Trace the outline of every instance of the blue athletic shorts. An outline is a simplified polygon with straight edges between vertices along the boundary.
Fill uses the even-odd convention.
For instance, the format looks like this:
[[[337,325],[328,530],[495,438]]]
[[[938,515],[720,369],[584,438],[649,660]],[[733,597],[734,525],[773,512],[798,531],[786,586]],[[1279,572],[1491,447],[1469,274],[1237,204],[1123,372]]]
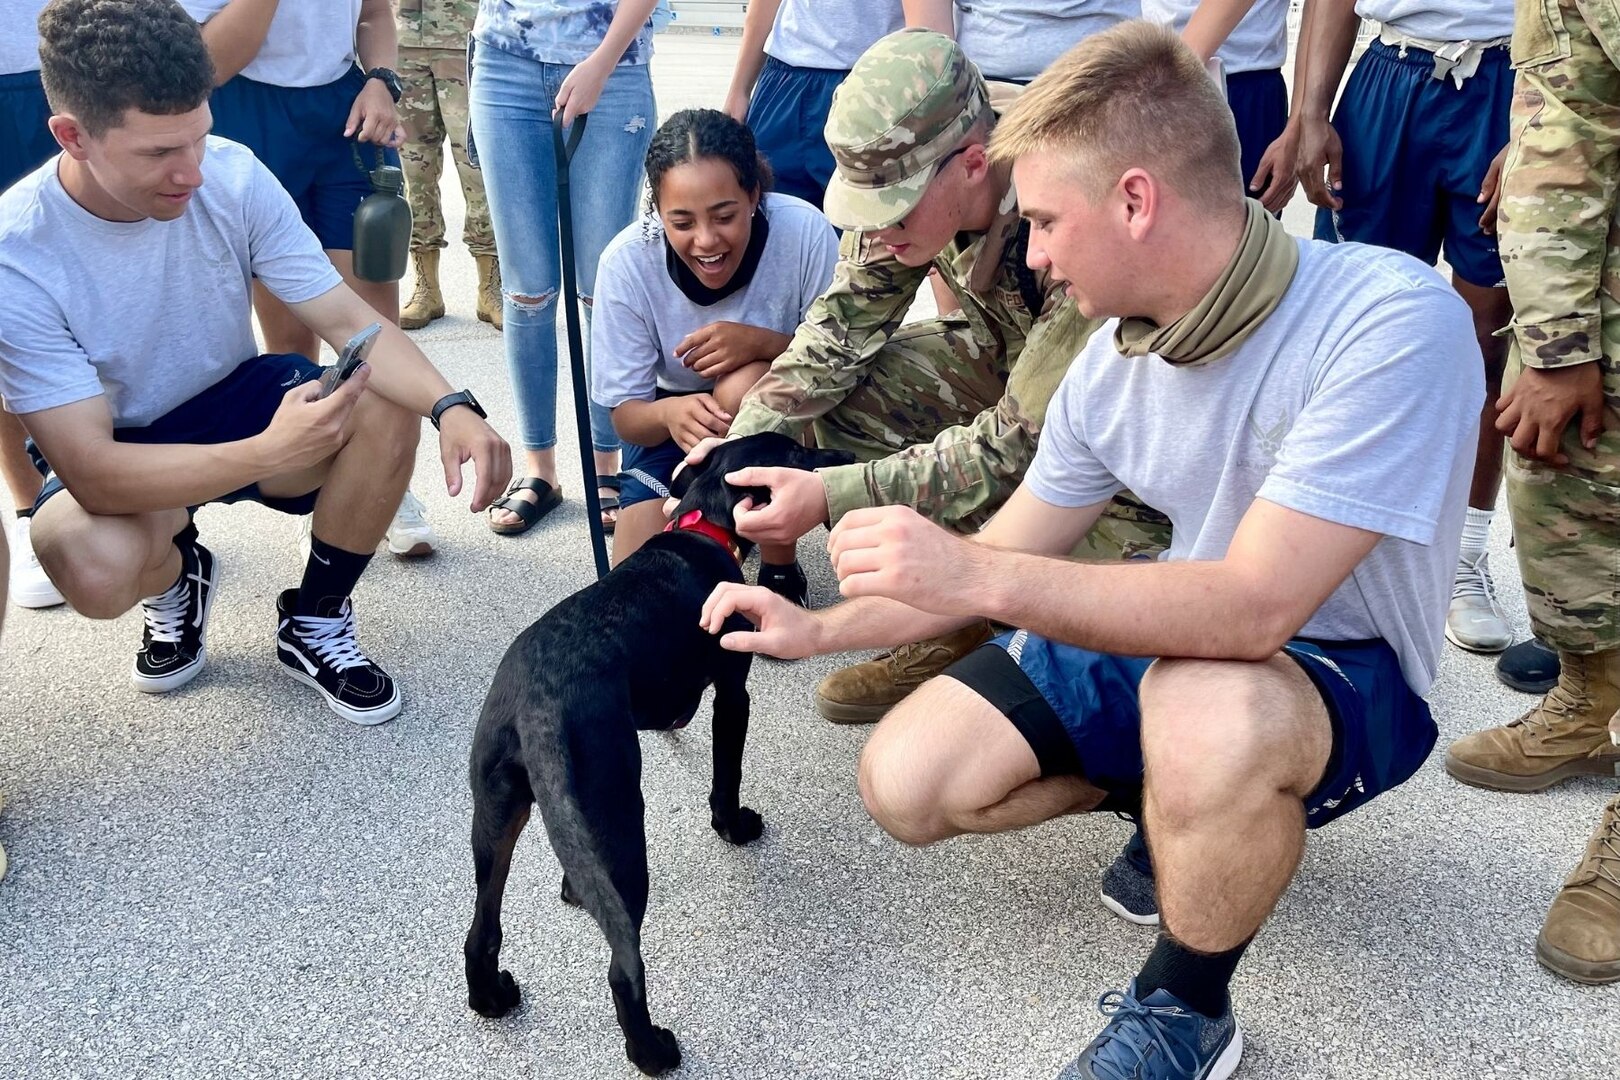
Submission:
[[[944,672],[978,692],[1004,713],[1034,749],[1044,775],[1081,775],[1125,804],[1140,789],[1143,773],[1138,686],[1152,659],[1110,655],[1056,643],[1021,630],[1000,635]],[[1308,674],[1327,707],[1334,735],[1331,757],[1321,781],[1305,801],[1308,828],[1319,827],[1407,780],[1426,761],[1438,734],[1426,702],[1408,688],[1393,649],[1383,640],[1330,642],[1295,638],[1282,650]]]
[[[265,354],[245,361],[224,378],[145,427],[115,428],[114,440],[125,443],[215,445],[249,438],[266,430],[288,389],[319,377],[324,369],[300,354]],[[312,511],[319,490],[291,498],[265,497],[254,483],[210,501],[220,503],[252,501],[285,513],[302,516]],[[35,511],[65,486],[30,439],[26,448],[45,480],[34,506]]]
[[[42,85],[40,72],[36,71],[0,75],[0,192],[5,190],[38,167],[60,149],[46,125],[51,113]]]
[[[1289,99],[1287,86],[1280,69],[1267,69],[1226,74],[1225,78],[1228,102],[1235,119],[1241,154],[1242,178],[1246,194],[1264,152],[1287,126]]]
[[[676,469],[684,461],[686,454],[673,440],[666,440],[659,445],[650,447],[636,445],[627,441],[622,443],[621,487],[619,497],[621,509],[646,501],[667,498],[669,485]]]
[[[294,199],[303,220],[327,250],[353,250],[353,216],[359,204],[372,191],[368,171],[377,166],[379,148],[373,144],[356,144],[342,133],[354,101],[367,80],[357,67],[333,83],[314,87],[283,87],[257,82],[238,75],[216,89],[210,99],[214,120],[213,134],[247,145]],[[400,164],[396,150],[382,150],[382,159],[389,164]],[[355,164],[354,151],[358,148],[364,169]]]
[[[1401,250],[1434,265],[1443,246],[1446,259],[1461,279],[1481,287],[1502,287],[1504,278],[1495,238],[1484,234],[1477,224],[1483,207],[1476,202],[1491,161],[1508,142],[1513,79],[1507,47],[1489,50],[1482,58],[1476,73],[1459,88],[1449,79],[1433,79],[1434,54],[1411,47],[1405,51],[1374,41],[1358,63],[1345,88],[1332,121],[1343,146],[1342,210],[1318,209],[1315,236],[1320,240],[1361,242]]]
[[[802,199],[820,208],[834,168],[834,160],[824,140],[824,130],[834,92],[849,72],[845,71],[795,67],[768,56],[749,104],[746,121],[753,132],[758,150],[767,158],[775,177],[775,189]]]

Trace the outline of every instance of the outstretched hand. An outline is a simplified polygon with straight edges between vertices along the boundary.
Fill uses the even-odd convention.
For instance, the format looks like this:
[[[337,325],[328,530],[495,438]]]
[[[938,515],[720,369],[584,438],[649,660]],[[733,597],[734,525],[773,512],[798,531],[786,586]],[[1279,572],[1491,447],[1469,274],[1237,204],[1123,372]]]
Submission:
[[[814,655],[819,651],[821,623],[817,616],[766,588],[722,581],[705,601],[700,618],[701,626],[712,635],[721,633],[728,618],[739,613],[755,625],[755,631],[735,631],[724,633],[720,639],[721,647],[733,651],[764,654],[778,659],[789,660]]]

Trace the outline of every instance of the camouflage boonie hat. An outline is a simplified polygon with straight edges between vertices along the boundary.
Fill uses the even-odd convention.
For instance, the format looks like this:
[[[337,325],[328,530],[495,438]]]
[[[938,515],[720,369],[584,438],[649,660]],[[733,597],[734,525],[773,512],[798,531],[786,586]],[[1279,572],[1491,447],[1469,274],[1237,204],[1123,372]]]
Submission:
[[[954,150],[979,119],[990,114],[989,97],[983,78],[954,41],[936,32],[913,27],[892,33],[873,44],[860,58],[835,92],[823,134],[837,165],[825,195],[823,210],[836,227],[847,230],[878,230],[900,221],[916,206],[941,160]]]

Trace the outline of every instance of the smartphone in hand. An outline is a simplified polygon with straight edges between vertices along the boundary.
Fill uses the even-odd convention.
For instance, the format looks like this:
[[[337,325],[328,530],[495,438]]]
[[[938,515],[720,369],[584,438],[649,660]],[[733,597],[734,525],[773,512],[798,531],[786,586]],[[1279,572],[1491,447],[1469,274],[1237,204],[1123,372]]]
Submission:
[[[365,363],[382,329],[381,323],[373,323],[358,333],[348,341],[340,353],[335,364],[327,368],[320,378],[323,398],[331,393]]]

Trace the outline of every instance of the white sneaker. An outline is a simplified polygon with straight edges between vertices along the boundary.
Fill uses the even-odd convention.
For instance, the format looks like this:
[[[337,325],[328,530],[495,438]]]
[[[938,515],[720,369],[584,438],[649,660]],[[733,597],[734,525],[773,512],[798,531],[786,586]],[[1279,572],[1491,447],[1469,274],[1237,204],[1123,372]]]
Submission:
[[[1512,643],[1512,633],[1499,602],[1488,564],[1488,554],[1482,553],[1474,560],[1463,558],[1459,562],[1444,635],[1455,645],[1469,651],[1485,653],[1500,653]]]
[[[49,579],[35,556],[31,541],[31,518],[23,517],[15,521],[10,537],[9,595],[19,607],[34,609],[53,607],[65,603],[64,597]]]
[[[426,519],[424,505],[407,489],[386,534],[386,538],[389,551],[396,556],[404,558],[418,558],[431,555],[435,549],[438,539],[431,525]]]
[[[297,544],[300,562],[300,566],[307,566],[310,558],[312,547],[312,515],[305,515],[301,517]]]

